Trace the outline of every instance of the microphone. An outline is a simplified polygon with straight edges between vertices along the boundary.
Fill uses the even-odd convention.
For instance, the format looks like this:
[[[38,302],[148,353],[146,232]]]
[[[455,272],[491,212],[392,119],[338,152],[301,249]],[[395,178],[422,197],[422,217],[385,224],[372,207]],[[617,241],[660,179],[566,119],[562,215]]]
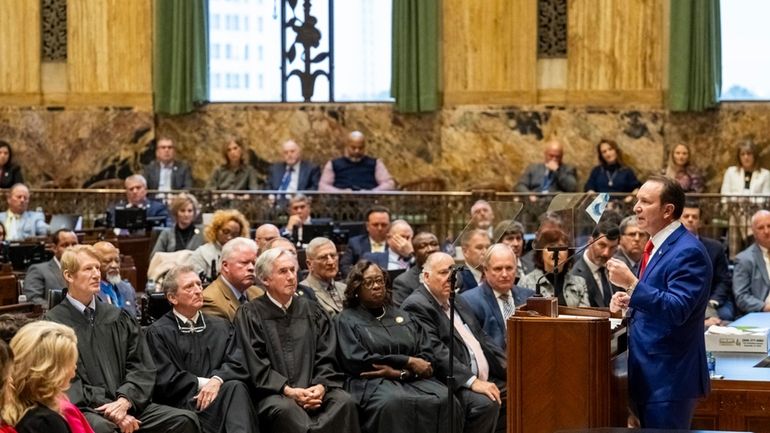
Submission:
[[[545,273],[536,281],[536,291],[535,296],[542,297],[541,286],[542,279],[550,275],[555,275],[558,271],[558,253],[562,251],[568,251],[574,248],[569,247],[555,246],[553,247],[547,247],[544,249],[535,249],[535,251],[548,251],[554,254],[554,269],[550,272]],[[618,239],[620,235],[620,231],[619,227],[612,227],[607,230],[607,232],[593,239],[585,245],[579,248],[575,248],[573,253],[564,261],[564,265],[568,264],[570,260],[587,249],[592,245],[602,239],[606,238],[612,240]]]

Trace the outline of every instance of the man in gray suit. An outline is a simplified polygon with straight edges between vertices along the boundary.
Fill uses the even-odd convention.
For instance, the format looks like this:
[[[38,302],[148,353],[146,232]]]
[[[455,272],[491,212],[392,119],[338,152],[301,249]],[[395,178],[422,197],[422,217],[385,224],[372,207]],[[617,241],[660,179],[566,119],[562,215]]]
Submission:
[[[770,312],[770,277],[768,273],[766,262],[770,245],[770,211],[760,210],[753,215],[751,220],[755,243],[737,255],[733,273],[733,290],[737,306],[741,313],[758,312]]]
[[[60,260],[65,250],[69,247],[78,244],[78,238],[74,232],[66,229],[60,229],[55,232],[51,238],[54,248],[54,257],[47,262],[35,264],[30,266],[24,279],[23,292],[26,296],[28,301],[34,303],[42,305],[46,305],[48,301],[48,294],[51,289],[61,289],[67,286],[62,274]]]
[[[335,281],[339,268],[339,256],[335,244],[326,237],[318,237],[311,240],[306,250],[309,275],[299,284],[312,288],[318,303],[329,315],[334,316],[342,310],[346,287],[344,283]]]
[[[193,188],[193,183],[190,168],[186,162],[175,160],[175,145],[172,139],[167,137],[160,137],[157,141],[155,152],[156,159],[152,162],[144,167],[143,174],[147,182],[147,187],[152,190],[167,191]]]
[[[577,191],[577,179],[575,167],[567,164],[562,164],[563,154],[563,145],[558,139],[554,138],[546,142],[544,153],[545,162],[532,164],[527,167],[514,188],[515,192],[531,192],[535,193],[558,192],[573,192]],[[534,202],[537,198],[534,194],[529,199]]]
[[[8,210],[5,212],[0,212],[0,222],[4,223],[6,235],[5,239],[10,241],[23,240],[27,238],[38,236],[45,236],[48,232],[48,226],[45,222],[44,214],[42,212],[28,211],[30,195],[29,188],[25,185],[20,183],[11,187],[7,197]]]

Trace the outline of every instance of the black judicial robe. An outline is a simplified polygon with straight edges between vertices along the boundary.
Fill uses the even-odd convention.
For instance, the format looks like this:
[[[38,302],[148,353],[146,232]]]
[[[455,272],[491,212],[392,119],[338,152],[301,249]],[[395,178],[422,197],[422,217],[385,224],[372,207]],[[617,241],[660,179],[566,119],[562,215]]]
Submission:
[[[94,410],[101,405],[115,401],[120,396],[126,397],[132,405],[128,412],[142,422],[142,432],[195,432],[199,431],[197,417],[191,412],[151,403],[151,398],[155,380],[155,366],[138,322],[126,311],[109,304],[96,302],[94,325],[89,324],[84,315],[66,298],[46,314],[45,319],[69,326],[74,330],[77,337],[78,358],[76,374],[67,393],[71,402],[79,408],[97,433],[114,430],[115,426]]]
[[[287,311],[274,304],[266,295],[252,300],[238,309],[234,323],[254,388],[258,398],[257,408],[262,425],[268,427],[268,431],[293,432],[322,432],[337,433],[346,432],[357,433],[359,429],[356,406],[349,394],[342,390],[344,375],[338,371],[335,357],[336,335],[329,318],[319,305],[302,297],[294,297]],[[311,411],[305,411],[291,399],[283,396],[284,386],[306,388],[317,384],[324,385],[326,391],[321,408]]]
[[[178,323],[173,311],[169,311],[147,329],[147,340],[157,368],[154,396],[155,401],[172,406],[195,411],[198,415],[203,431],[207,433],[222,432],[232,433],[237,432],[249,433],[258,431],[256,412],[247,387],[248,375],[239,346],[235,340],[234,330],[229,321],[215,316],[200,315],[196,326],[201,327],[205,322],[205,329],[199,332],[183,333],[179,328]],[[198,392],[198,377],[210,378],[216,375],[224,381],[215,400],[203,411],[197,411],[196,402],[193,398]]]
[[[404,369],[410,356],[420,358],[433,363],[432,350],[427,332],[405,312],[395,307],[387,307],[383,316],[379,319],[364,307],[346,308],[337,316],[338,358],[343,369],[350,377],[345,385],[359,405],[363,431],[369,433],[449,432],[448,403],[448,390],[446,386],[434,378],[402,381],[385,378],[361,378],[360,373],[375,370],[372,364],[384,364],[399,370]],[[453,396],[452,401],[456,406],[455,414],[456,418],[455,425],[462,426],[462,409]]]

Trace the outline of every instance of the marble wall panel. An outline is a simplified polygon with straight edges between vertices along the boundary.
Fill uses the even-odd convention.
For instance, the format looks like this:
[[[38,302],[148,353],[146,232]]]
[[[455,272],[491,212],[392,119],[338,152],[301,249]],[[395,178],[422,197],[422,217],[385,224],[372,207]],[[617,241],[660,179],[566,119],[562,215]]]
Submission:
[[[14,152],[14,160],[22,166],[25,181],[34,187],[58,186],[65,187],[80,187],[96,174],[105,171],[104,177],[115,176],[115,170],[121,167],[124,174],[140,167],[140,159],[153,135],[153,113],[120,109],[63,110],[40,108],[16,108],[0,107],[0,139],[10,142]]]
[[[552,107],[460,106],[425,115],[403,115],[395,112],[386,104],[322,105],[266,105],[258,106],[221,104],[209,106],[193,114],[170,117],[154,116],[151,112],[111,108],[72,110],[0,107],[0,137],[13,143],[16,158],[24,167],[25,176],[32,186],[59,185],[77,187],[101,177],[124,176],[152,158],[151,142],[156,132],[176,138],[179,156],[192,163],[197,184],[202,186],[215,167],[222,163],[220,148],[228,135],[243,137],[262,165],[280,159],[280,143],[290,137],[303,144],[305,157],[320,164],[340,154],[344,135],[351,130],[361,130],[368,138],[368,152],[383,159],[400,184],[428,177],[444,178],[450,190],[485,188],[510,189],[528,163],[542,160],[542,139],[557,135],[565,144],[565,161],[577,165],[581,185],[597,160],[595,146],[600,138],[607,137],[618,141],[626,160],[642,178],[661,169],[672,144],[683,142],[692,146],[694,162],[706,170],[709,191],[718,191],[723,170],[734,163],[736,142],[751,137],[763,148],[761,163],[770,168],[770,142],[766,133],[770,120],[770,104],[724,104],[721,109],[698,114],[672,113],[662,110],[618,110]]]

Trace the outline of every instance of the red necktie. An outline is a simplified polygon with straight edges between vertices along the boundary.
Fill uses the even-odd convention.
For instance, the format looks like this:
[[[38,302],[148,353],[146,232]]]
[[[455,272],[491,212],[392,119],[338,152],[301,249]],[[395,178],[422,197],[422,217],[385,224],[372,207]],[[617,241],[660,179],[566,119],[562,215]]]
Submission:
[[[647,242],[644,249],[639,271],[639,278],[641,279],[649,261],[651,253],[654,247],[654,246],[650,238]]]

